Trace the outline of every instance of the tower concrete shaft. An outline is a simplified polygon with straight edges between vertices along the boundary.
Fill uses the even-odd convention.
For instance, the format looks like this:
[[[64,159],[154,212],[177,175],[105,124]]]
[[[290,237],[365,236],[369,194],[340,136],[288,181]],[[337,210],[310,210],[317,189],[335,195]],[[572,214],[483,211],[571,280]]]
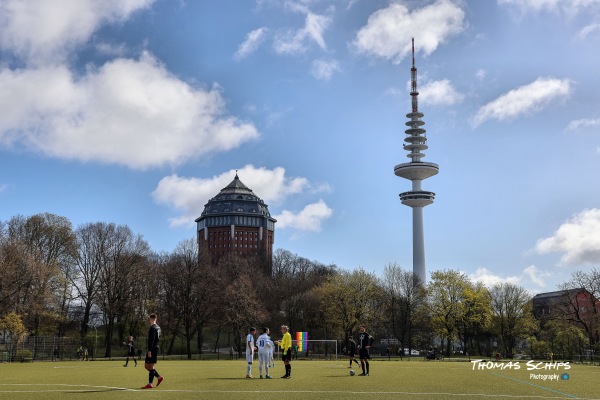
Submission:
[[[423,207],[432,204],[435,197],[435,193],[423,190],[421,186],[423,180],[435,175],[439,172],[438,164],[420,161],[425,155],[422,151],[428,148],[427,143],[426,130],[421,127],[426,123],[420,119],[425,115],[418,110],[417,71],[414,60],[414,40],[413,38],[411,78],[411,86],[412,112],[405,116],[410,119],[405,123],[409,128],[405,130],[406,135],[403,148],[409,152],[407,155],[412,161],[396,165],[394,169],[395,175],[412,181],[412,190],[399,194],[402,204],[413,208],[413,273],[417,275],[422,283],[426,283],[426,273],[423,220]]]

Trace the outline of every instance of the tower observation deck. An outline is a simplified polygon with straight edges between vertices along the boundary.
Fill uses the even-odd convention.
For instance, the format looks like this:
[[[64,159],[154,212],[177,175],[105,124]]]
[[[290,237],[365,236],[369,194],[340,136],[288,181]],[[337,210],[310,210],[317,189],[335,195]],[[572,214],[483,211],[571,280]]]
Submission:
[[[413,216],[413,273],[417,275],[422,283],[426,283],[426,271],[424,245],[423,216],[423,207],[433,203],[435,196],[434,192],[423,190],[421,186],[423,180],[435,175],[439,172],[438,164],[421,161],[425,154],[421,152],[428,148],[427,144],[426,130],[421,127],[426,123],[420,119],[425,115],[418,110],[417,74],[414,56],[414,39],[412,39],[412,48],[411,88],[412,112],[405,116],[410,119],[405,123],[409,128],[405,130],[406,135],[403,148],[408,151],[407,157],[411,159],[410,162],[398,164],[394,168],[395,175],[412,181],[412,190],[399,194],[401,203],[412,208]]]

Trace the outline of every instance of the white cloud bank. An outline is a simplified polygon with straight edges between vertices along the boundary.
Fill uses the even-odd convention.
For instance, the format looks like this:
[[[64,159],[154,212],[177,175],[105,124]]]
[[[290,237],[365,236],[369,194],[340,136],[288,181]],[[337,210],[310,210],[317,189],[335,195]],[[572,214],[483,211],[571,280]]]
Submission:
[[[388,7],[374,12],[368,19],[367,25],[361,28],[357,33],[352,46],[358,54],[372,55],[390,60],[398,65],[406,55],[411,53],[411,37],[419,36],[415,44],[415,51],[420,51],[427,55],[435,51],[440,44],[445,42],[449,37],[462,32],[465,26],[465,13],[459,6],[448,0],[440,0],[433,4],[414,10],[410,12],[404,4],[392,3]]]
[[[296,213],[285,210],[280,214],[276,216],[278,228],[288,228],[288,227],[303,231],[320,231],[322,221],[326,220],[333,214],[333,210],[321,199],[316,203],[310,204],[304,207],[300,212]]]
[[[104,0],[100,1],[92,0],[32,0],[28,1],[14,0],[1,0],[0,5],[0,45],[2,49],[10,51],[30,64],[40,65],[61,62],[74,47],[87,41],[93,33],[103,24],[121,22],[128,19],[134,12],[149,7],[155,0]]]
[[[494,273],[486,268],[478,268],[475,273],[467,276],[474,282],[478,282],[483,284],[489,288],[497,284],[504,283],[508,283],[522,286],[525,285],[529,286],[532,285],[538,288],[544,288],[548,286],[548,282],[553,275],[549,272],[540,270],[540,269],[533,265],[532,265],[525,268],[520,274],[516,275],[503,277]]]
[[[500,121],[512,119],[521,115],[537,112],[541,110],[555,100],[562,100],[568,97],[571,91],[571,82],[567,79],[562,80],[553,78],[539,78],[531,83],[512,90],[481,107],[472,119],[472,124],[476,127],[488,120],[493,119]]]
[[[206,203],[222,189],[232,181],[235,175],[235,170],[231,170],[210,178],[188,178],[175,175],[168,176],[161,179],[152,195],[157,203],[166,204],[179,211],[181,215],[171,220],[171,226],[184,226],[193,224],[194,220],[200,216]],[[314,188],[306,178],[286,178],[284,168],[278,167],[271,170],[264,168],[257,168],[252,165],[247,165],[237,171],[240,180],[256,194],[268,204],[272,202],[278,203],[291,196],[307,192],[311,193],[328,190],[328,185],[321,185]],[[299,230],[320,231],[321,223],[332,215],[332,211],[322,199],[316,203],[307,205],[299,212],[284,211],[279,215],[272,215],[278,220],[277,228],[291,228]]]
[[[91,69],[83,77],[76,77],[64,66],[18,70],[0,69],[0,107],[3,111],[0,115],[0,145],[7,147],[21,145],[30,150],[53,157],[118,164],[140,169],[168,164],[175,165],[210,152],[229,150],[258,137],[258,132],[253,125],[226,114],[224,100],[218,87],[208,90],[195,88],[173,76],[152,55],[144,54],[138,60],[116,59],[105,64],[100,69]]]
[[[535,250],[540,253],[558,252],[563,253],[560,261],[562,265],[588,265],[600,263],[600,209],[593,208],[584,210],[561,225],[552,236],[538,240],[535,246]]]

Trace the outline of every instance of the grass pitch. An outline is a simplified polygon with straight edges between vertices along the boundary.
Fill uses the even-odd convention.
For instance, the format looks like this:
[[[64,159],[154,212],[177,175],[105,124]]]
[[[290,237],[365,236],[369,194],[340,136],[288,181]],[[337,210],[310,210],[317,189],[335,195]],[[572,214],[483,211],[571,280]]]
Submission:
[[[347,399],[356,396],[365,399],[421,400],[447,398],[464,399],[558,399],[571,398],[600,400],[600,366],[571,365],[570,369],[529,371],[524,363],[517,371],[513,368],[473,369],[473,364],[467,362],[383,361],[371,361],[371,375],[367,377],[358,376],[360,369],[355,367],[356,376],[349,376],[348,361],[292,361],[292,380],[279,379],[284,373],[283,363],[279,362],[271,371],[272,380],[258,379],[258,363],[253,366],[254,379],[245,379],[246,363],[242,360],[221,361],[158,361],[157,370],[166,378],[159,388],[143,390],[139,388],[147,383],[148,375],[142,364],[135,368],[131,362],[125,369],[122,361],[50,362],[0,364],[0,399],[28,400],[105,399],[178,399],[258,399],[262,400],[331,399]],[[544,375],[551,376],[556,375],[557,380],[543,380]],[[560,379],[564,373],[568,373],[570,379]]]

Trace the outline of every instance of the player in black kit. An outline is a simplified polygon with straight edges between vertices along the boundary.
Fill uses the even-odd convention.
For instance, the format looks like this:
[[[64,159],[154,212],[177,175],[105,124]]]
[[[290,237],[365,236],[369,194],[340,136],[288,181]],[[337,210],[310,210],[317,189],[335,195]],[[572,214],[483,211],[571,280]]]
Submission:
[[[354,362],[358,365],[359,365],[358,361],[355,359],[356,351],[356,344],[354,341],[353,337],[349,337],[349,345],[348,350],[349,362],[350,364],[348,368],[352,368],[352,363]]]
[[[157,318],[156,314],[151,314],[148,319],[148,323],[151,325],[148,334],[148,349],[145,361],[145,367],[149,372],[149,382],[146,386],[142,387],[144,389],[153,388],[153,382],[154,376],[158,378],[156,386],[160,385],[164,379],[154,368],[155,364],[156,364],[159,350],[159,341],[161,333],[161,330],[157,323]]]
[[[127,354],[126,363],[122,366],[127,367],[128,365],[129,360],[130,356],[132,358],[134,362],[136,367],[137,367],[137,360],[135,354],[135,344],[133,340],[133,336],[129,336],[129,338],[128,342],[123,342],[124,345],[127,346]]]
[[[366,328],[364,324],[359,326],[359,333],[360,331],[358,346],[359,344],[359,357],[361,361],[362,373],[358,376],[369,376],[369,358],[370,360],[369,350],[373,342],[373,337],[366,332]]]

